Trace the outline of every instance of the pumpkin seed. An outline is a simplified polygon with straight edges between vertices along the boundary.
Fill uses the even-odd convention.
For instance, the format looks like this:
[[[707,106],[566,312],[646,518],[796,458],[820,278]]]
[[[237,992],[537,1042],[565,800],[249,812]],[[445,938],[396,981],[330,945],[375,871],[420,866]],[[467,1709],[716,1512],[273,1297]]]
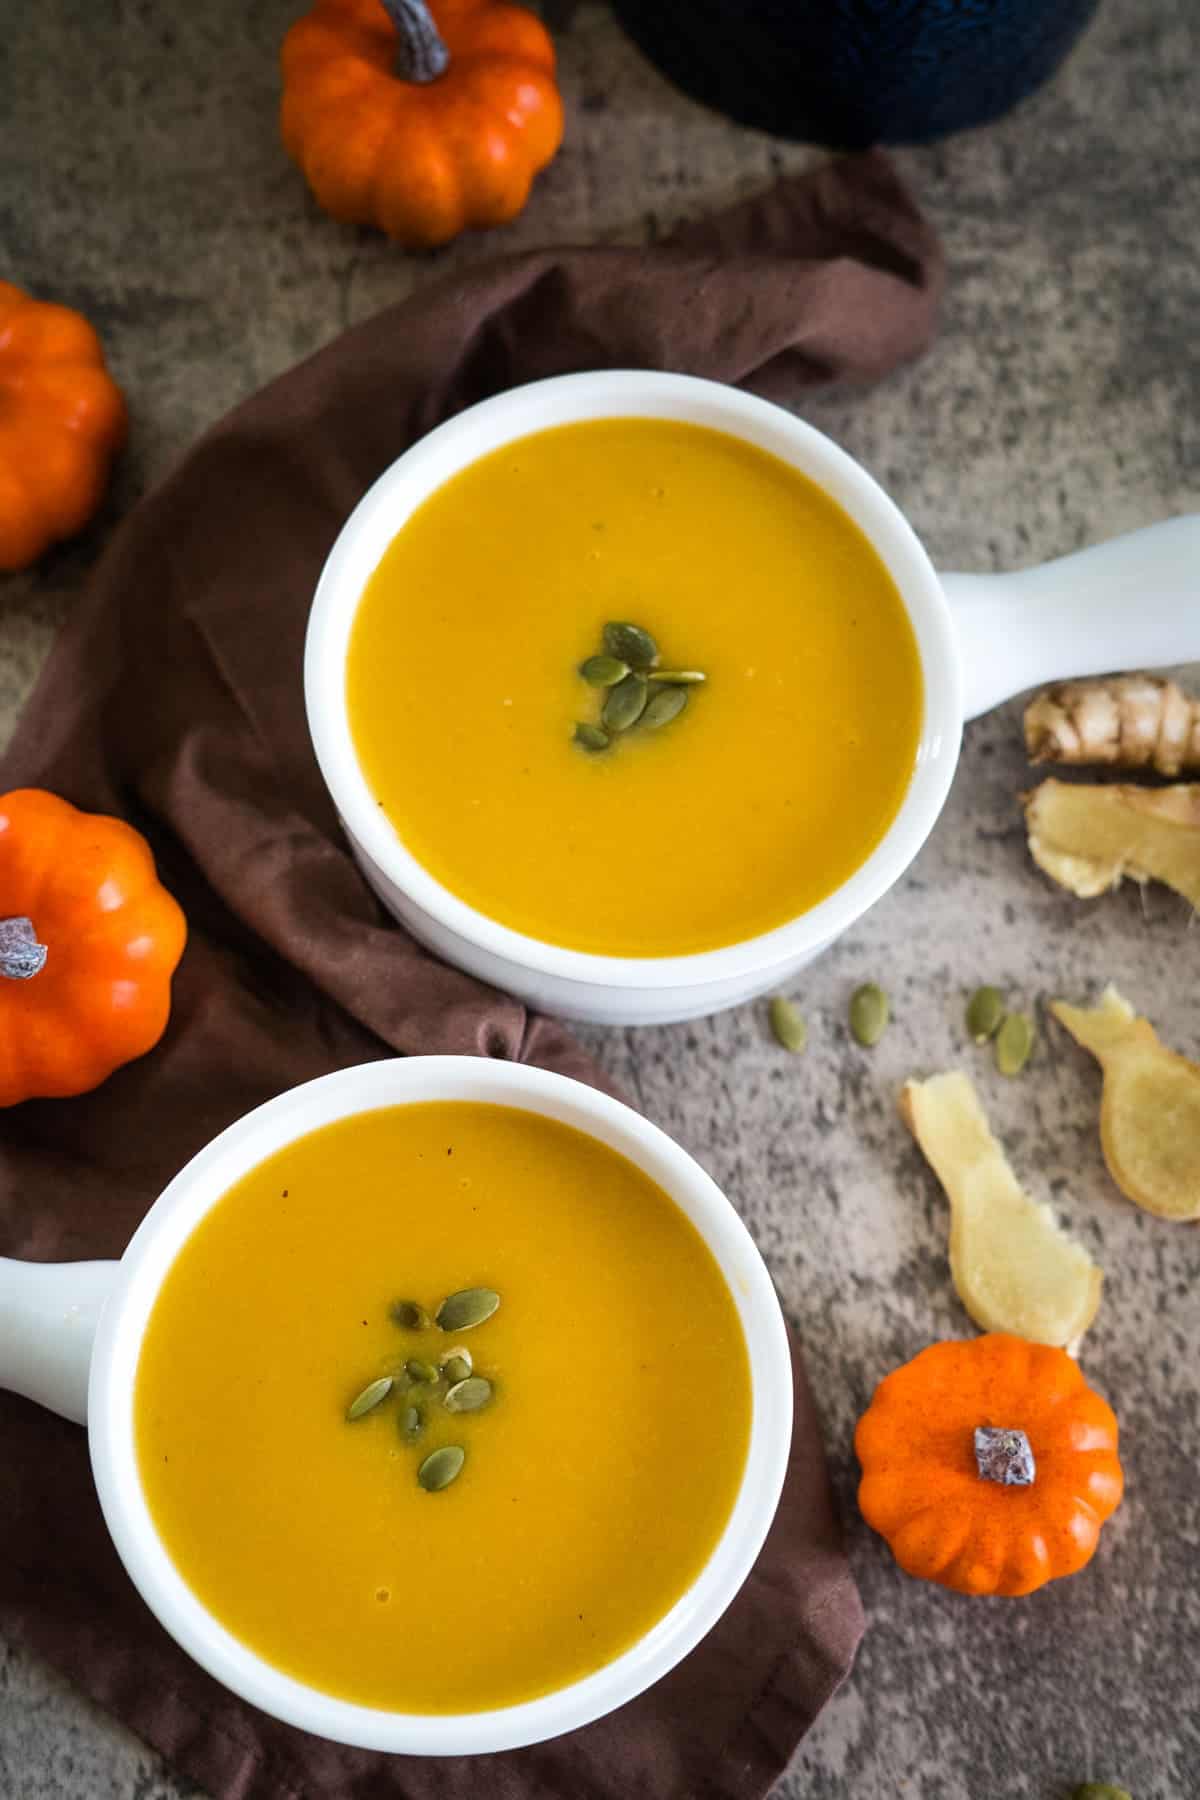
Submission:
[[[421,1408],[413,1403],[404,1408],[400,1418],[400,1435],[405,1442],[415,1442],[424,1428],[424,1416]]]
[[[994,1057],[998,1072],[1005,1076],[1015,1076],[1021,1072],[1031,1056],[1035,1041],[1035,1034],[1032,1022],[1026,1014],[1012,1013],[1004,1019],[994,1040]]]
[[[479,1287],[455,1292],[443,1301],[436,1314],[436,1323],[443,1331],[455,1332],[472,1328],[484,1322],[494,1314],[500,1303],[500,1294],[488,1288]]]
[[[880,1039],[889,1021],[890,1009],[887,995],[877,984],[870,982],[860,985],[852,994],[849,1007],[849,1023],[851,1032],[857,1042],[864,1047],[873,1047]]]
[[[658,660],[658,648],[652,636],[638,625],[627,622],[609,622],[603,628],[603,640],[606,651],[614,658],[625,662],[634,670],[647,670],[655,666]]]
[[[417,1478],[420,1485],[426,1492],[436,1492],[445,1488],[457,1478],[465,1462],[465,1451],[458,1445],[446,1445],[432,1452],[420,1465],[417,1472]]]
[[[671,722],[683,711],[688,699],[687,687],[681,686],[667,686],[659,689],[648,701],[641,716],[642,725],[650,729],[657,729]]]
[[[443,1404],[448,1412],[459,1413],[479,1411],[489,1403],[493,1395],[492,1383],[484,1377],[472,1375],[455,1383],[444,1396]]]
[[[373,1410],[386,1399],[394,1384],[392,1376],[384,1376],[373,1381],[359,1393],[347,1408],[346,1417],[348,1421],[355,1421]]]
[[[393,1322],[405,1330],[425,1330],[430,1327],[431,1321],[428,1313],[422,1306],[412,1300],[397,1300],[390,1308],[389,1315]]]
[[[594,724],[583,722],[576,722],[572,740],[589,753],[597,753],[608,748],[610,740],[607,732]]]
[[[1003,997],[998,989],[993,986],[981,986],[973,992],[967,1004],[965,1016],[966,1030],[975,1043],[981,1044],[992,1038],[999,1029],[1005,1016]]]
[[[703,672],[696,670],[656,670],[647,672],[647,679],[654,682],[675,685],[690,685],[704,683],[707,678]]]
[[[409,1358],[405,1364],[405,1371],[411,1380],[420,1384],[430,1384],[436,1382],[438,1378],[438,1371],[431,1363],[417,1358]]]
[[[601,713],[602,724],[610,732],[624,731],[637,722],[646,708],[648,693],[646,680],[641,674],[631,673],[609,691]]]
[[[630,665],[620,658],[603,654],[598,654],[587,658],[579,668],[579,672],[583,679],[593,686],[607,688],[615,685],[630,673]]]
[[[462,1381],[472,1374],[473,1361],[470,1351],[464,1347],[457,1347],[453,1350],[445,1353],[438,1359],[442,1375],[446,1381],[453,1384]]]
[[[1133,1800],[1130,1792],[1124,1788],[1105,1782],[1088,1782],[1080,1785],[1071,1792],[1070,1800]]]
[[[784,1049],[792,1053],[800,1053],[805,1049],[807,1040],[807,1028],[805,1020],[794,1005],[784,997],[776,995],[772,998],[769,1008],[770,1025],[776,1039]]]

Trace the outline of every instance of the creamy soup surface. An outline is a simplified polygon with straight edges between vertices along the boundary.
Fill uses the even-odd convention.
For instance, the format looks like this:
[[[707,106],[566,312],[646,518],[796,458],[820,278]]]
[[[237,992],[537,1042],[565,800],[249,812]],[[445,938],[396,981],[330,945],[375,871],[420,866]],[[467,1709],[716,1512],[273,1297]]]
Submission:
[[[748,1454],[751,1407],[749,1363],[737,1311],[710,1251],[671,1198],[626,1159],[571,1128],[509,1107],[433,1102],[384,1108],[318,1130],[261,1164],[216,1204],[181,1250],[155,1302],[136,1370],[135,1415],[139,1472],[155,1524],[181,1576],[224,1626],[275,1667],[327,1693],[370,1706],[427,1713],[486,1710],[540,1696],[606,1664],[637,1640],[687,1590],[722,1535]],[[404,1373],[404,1365],[464,1345],[494,1394],[482,1411],[456,1415]],[[486,1322],[457,1333],[402,1328],[389,1314],[399,1299],[434,1310],[447,1294],[489,1286],[501,1302]],[[431,1451],[453,1444],[467,1453],[459,1476],[440,1492],[424,1491],[416,1472]],[[359,1393],[386,1372],[398,1378],[383,1403],[351,1423],[345,1414]],[[417,1443],[403,1441],[403,1408],[418,1402],[427,1421]]]
[[[914,769],[922,718],[922,682],[914,634],[894,583],[865,537],[825,492],[779,460],[723,433],[678,422],[626,419],[572,425],[532,435],[469,466],[423,503],[397,534],[366,588],[350,637],[346,700],[356,752],[372,793],[408,849],[446,888],[498,922],[545,941],[592,953],[648,957],[700,952],[758,935],[813,907],[865,862],[896,814]],[[654,732],[637,726],[596,755],[572,741],[575,723],[597,721],[604,696],[578,675],[609,621],[631,621],[653,634],[663,667],[700,670],[707,678],[674,722]]]

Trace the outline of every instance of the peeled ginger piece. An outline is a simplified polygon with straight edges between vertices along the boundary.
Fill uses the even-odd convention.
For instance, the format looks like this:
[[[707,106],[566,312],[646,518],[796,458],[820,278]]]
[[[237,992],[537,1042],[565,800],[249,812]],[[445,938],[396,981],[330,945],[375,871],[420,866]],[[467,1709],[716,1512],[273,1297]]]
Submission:
[[[1022,1190],[1000,1144],[995,1140],[970,1079],[959,1071],[905,1083],[900,1100],[900,1112],[949,1198],[951,1213],[949,1252],[953,1283],[969,1315],[983,1330],[1007,1332],[1030,1341],[1071,1348],[1092,1323],[1099,1303],[1103,1275],[1082,1246],[1062,1231],[1049,1207],[1031,1200]]]
[[[1103,1153],[1113,1179],[1124,1194],[1148,1212],[1182,1222],[1200,1218],[1200,1066],[1164,1047],[1149,1020],[1139,1017],[1111,984],[1095,1008],[1080,1008],[1058,1001],[1050,1009],[1079,1044],[1099,1059],[1103,1072],[1100,1126]]]
[[[1118,885],[1123,876],[1142,882],[1153,878],[1170,886],[1200,910],[1200,782],[1157,788],[1128,785],[1095,786],[1047,779],[1024,799],[1029,849],[1034,861],[1058,883],[1082,898],[1095,897]]]

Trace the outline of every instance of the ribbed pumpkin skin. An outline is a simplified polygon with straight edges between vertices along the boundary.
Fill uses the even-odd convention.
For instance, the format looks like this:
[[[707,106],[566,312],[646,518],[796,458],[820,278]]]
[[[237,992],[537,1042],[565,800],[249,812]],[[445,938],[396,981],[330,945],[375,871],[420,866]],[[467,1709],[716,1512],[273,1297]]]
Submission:
[[[994,1332],[972,1340],[934,1344],[881,1381],[856,1430],[855,1446],[863,1472],[858,1499],[864,1517],[888,1542],[897,1561],[908,1573],[969,1594],[1021,1595],[1082,1568],[1094,1553],[1102,1524],[1119,1505],[1123,1491],[1116,1418],[1107,1403],[1088,1386],[1076,1362],[1065,1351]],[[978,1425],[1024,1430],[1033,1452],[1037,1479],[1028,1487],[1004,1486],[979,1476],[974,1453],[974,1430]]]
[[[113,457],[124,441],[128,421],[123,395],[107,371],[99,337],[85,317],[68,307],[35,299],[11,283],[0,281],[0,571],[14,571],[32,564],[54,542],[73,535],[91,518],[104,492]]]
[[[285,149],[302,170],[319,205],[338,220],[376,226],[403,245],[428,248],[447,242],[469,227],[493,226],[513,219],[526,204],[534,175],[555,155],[563,134],[563,108],[554,78],[555,54],[549,34],[532,12],[502,0],[431,0],[430,11],[451,59],[445,74],[425,84],[401,80],[395,73],[398,38],[380,0],[320,0],[290,29],[283,43],[281,129]]]

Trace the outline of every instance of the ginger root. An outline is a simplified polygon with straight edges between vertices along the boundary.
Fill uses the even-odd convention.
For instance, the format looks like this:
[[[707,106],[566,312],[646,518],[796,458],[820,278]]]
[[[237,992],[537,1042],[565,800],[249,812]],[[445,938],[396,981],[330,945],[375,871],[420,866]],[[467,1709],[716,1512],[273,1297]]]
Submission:
[[[1049,688],[1029,703],[1024,716],[1026,747],[1031,761],[1076,765],[1107,765],[1127,769],[1148,769],[1170,778],[1200,769],[1200,704],[1170,680],[1140,673],[1101,679],[1068,681]]]
[[[1035,862],[1053,879],[1080,897],[1093,897],[1115,887],[1124,876],[1142,882],[1153,878],[1167,884],[1200,909],[1200,782],[1155,789],[1123,784],[1105,786],[1070,784],[1048,778],[1024,799],[1029,848]]]
[[[970,1317],[985,1330],[1007,1332],[1029,1340],[1061,1347],[1073,1347],[1092,1322],[1099,1303],[1103,1274],[1082,1246],[1061,1229],[1048,1206],[1033,1201],[1023,1191],[988,1123],[970,1079],[958,1071],[904,1084],[899,1103],[901,1114],[947,1195],[951,1210],[949,1253],[953,1283]]]
[[[1110,985],[1095,1008],[1080,1008],[1058,1001],[1050,1009],[1077,1042],[1097,1058],[1103,1071],[1100,1129],[1103,1155],[1115,1183],[1130,1200],[1159,1217],[1180,1221],[1200,1219],[1200,1066],[1164,1047],[1152,1026]]]

